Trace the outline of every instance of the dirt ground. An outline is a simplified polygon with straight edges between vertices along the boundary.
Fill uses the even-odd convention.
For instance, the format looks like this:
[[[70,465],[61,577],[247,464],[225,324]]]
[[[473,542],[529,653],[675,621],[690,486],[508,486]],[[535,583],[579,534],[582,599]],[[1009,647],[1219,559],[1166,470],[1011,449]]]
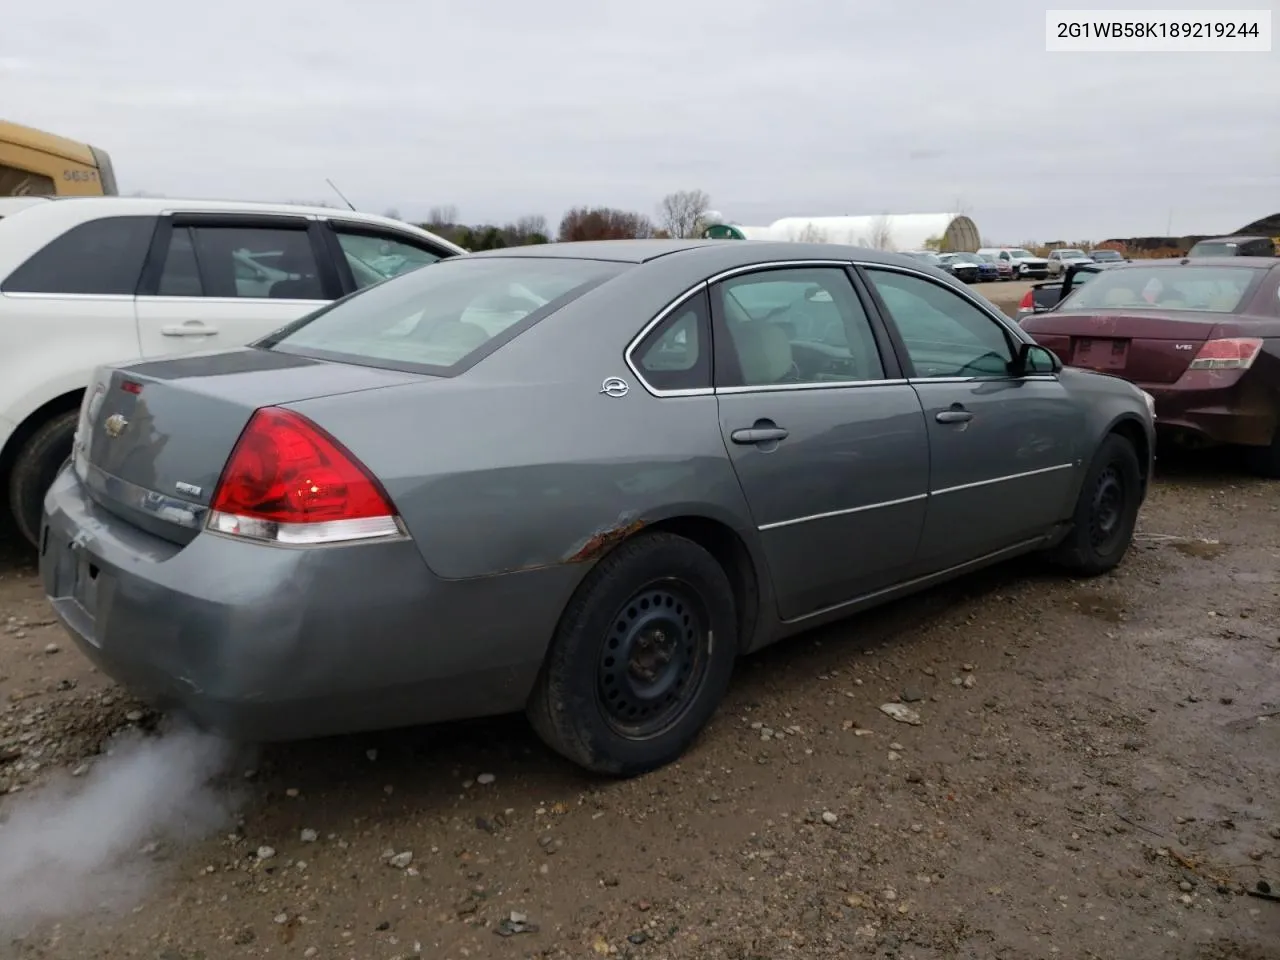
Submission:
[[[154,881],[141,899],[104,913],[67,915],[0,942],[0,957],[194,959],[265,957],[378,960],[614,956],[676,960],[767,960],[816,957],[1261,960],[1280,957],[1280,903],[1245,894],[1261,881],[1280,884],[1280,486],[1250,479],[1233,465],[1203,459],[1166,465],[1143,513],[1136,545],[1117,573],[1092,581],[1067,580],[1022,560],[775,647],[741,663],[728,699],[705,734],[680,764],[630,782],[595,781],[547,753],[519,717],[269,748],[237,764],[230,777],[242,794],[237,823],[186,845],[144,845],[135,855]],[[112,763],[96,755],[109,733],[153,720],[88,666],[51,620],[25,554],[11,546],[0,564],[0,795],[0,816],[43,795],[50,774]],[[897,723],[877,708],[897,698],[910,701],[922,724]]]

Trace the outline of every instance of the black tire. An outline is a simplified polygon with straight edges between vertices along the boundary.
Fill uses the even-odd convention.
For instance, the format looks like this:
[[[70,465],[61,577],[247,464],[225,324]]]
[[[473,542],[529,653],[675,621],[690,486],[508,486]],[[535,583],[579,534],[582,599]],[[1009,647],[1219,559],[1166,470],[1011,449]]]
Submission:
[[[716,711],[729,683],[738,652],[736,604],[729,578],[713,556],[694,542],[672,534],[652,532],[623,543],[598,563],[577,590],[561,619],[526,711],[534,728],[550,748],[592,772],[622,777],[633,776],[665,765],[679,758]]]
[[[1050,559],[1057,564],[1082,576],[1097,576],[1113,569],[1121,562],[1131,543],[1142,496],[1141,468],[1133,443],[1115,433],[1108,435],[1099,446],[1088,469],[1072,519],[1072,529],[1066,539],[1051,551]]]
[[[42,518],[44,497],[60,469],[70,456],[79,415],[78,411],[68,411],[51,418],[31,435],[19,450],[9,476],[9,505],[18,532],[33,545],[37,545]]]

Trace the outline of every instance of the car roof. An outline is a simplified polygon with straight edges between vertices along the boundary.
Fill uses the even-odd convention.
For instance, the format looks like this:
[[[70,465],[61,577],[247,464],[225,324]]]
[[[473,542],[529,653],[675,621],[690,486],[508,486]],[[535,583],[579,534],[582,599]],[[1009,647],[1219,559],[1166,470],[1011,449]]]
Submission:
[[[59,196],[55,197],[28,197],[0,198],[0,205],[20,200],[19,209],[33,205],[31,201],[43,201],[66,206],[108,210],[112,213],[160,214],[173,210],[193,211],[275,213],[314,216],[335,217],[348,216],[366,220],[384,221],[393,224],[401,222],[384,217],[340,208],[315,205],[205,198],[91,196]]]
[[[1270,240],[1271,238],[1262,236],[1244,235],[1221,236],[1220,237],[1204,238],[1196,243],[1211,243],[1230,242],[1237,243]]]
[[[713,269],[726,269],[768,262],[825,260],[870,262],[918,268],[918,262],[904,254],[842,245],[788,241],[714,240],[619,239],[613,240],[566,242],[503,248],[469,254],[468,258],[520,257],[598,260],[639,264],[666,257],[679,257],[682,261],[703,260]]]
[[[1266,269],[1280,267],[1280,258],[1261,256],[1216,256],[1214,257],[1146,259],[1133,260],[1116,265],[1116,269],[1129,269],[1141,267],[1171,268],[1176,267],[1196,268],[1209,266],[1224,267],[1252,267]]]
[[[75,211],[68,216],[85,220],[118,215],[160,216],[176,212],[197,212],[288,215],[340,221],[344,220],[379,226],[428,237],[456,253],[465,253],[464,248],[419,226],[391,218],[348,209],[315,205],[200,198],[90,196],[62,197],[22,197],[0,198],[0,216],[12,215],[28,209]]]

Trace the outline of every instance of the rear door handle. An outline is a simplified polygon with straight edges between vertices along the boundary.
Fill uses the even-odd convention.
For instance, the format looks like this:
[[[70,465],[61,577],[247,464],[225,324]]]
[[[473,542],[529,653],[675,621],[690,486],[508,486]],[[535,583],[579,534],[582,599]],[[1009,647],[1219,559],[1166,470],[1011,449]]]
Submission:
[[[776,442],[787,438],[790,434],[787,429],[775,426],[769,427],[757,427],[734,430],[730,435],[732,441],[738,444],[748,445],[769,442]]]
[[[219,332],[217,327],[207,325],[201,322],[191,322],[189,323],[164,325],[161,329],[162,335],[169,337],[209,336],[215,335]]]
[[[938,412],[935,416],[937,422],[946,424],[966,422],[973,419],[973,413],[965,410],[950,409]]]

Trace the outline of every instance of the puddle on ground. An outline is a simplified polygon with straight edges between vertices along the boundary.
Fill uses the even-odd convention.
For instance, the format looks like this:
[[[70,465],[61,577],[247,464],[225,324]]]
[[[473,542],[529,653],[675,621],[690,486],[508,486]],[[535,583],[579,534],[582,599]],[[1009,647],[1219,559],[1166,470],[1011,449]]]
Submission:
[[[1199,540],[1174,541],[1172,546],[1177,550],[1187,556],[1205,559],[1216,559],[1226,552],[1227,547],[1224,543]]]
[[[1079,610],[1082,614],[1102,620],[1109,623],[1120,623],[1126,620],[1125,604],[1121,599],[1105,595],[1082,591],[1077,591],[1069,597],[1071,605]]]

